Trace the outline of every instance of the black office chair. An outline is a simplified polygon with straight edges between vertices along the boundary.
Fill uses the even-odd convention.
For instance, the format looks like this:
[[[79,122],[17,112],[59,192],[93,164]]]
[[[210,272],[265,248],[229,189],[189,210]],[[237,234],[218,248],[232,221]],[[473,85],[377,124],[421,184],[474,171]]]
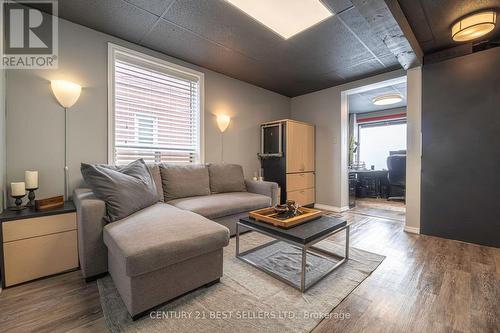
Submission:
[[[388,173],[388,177],[390,188],[388,200],[400,200],[405,201],[406,162],[406,154],[391,154],[387,159]]]

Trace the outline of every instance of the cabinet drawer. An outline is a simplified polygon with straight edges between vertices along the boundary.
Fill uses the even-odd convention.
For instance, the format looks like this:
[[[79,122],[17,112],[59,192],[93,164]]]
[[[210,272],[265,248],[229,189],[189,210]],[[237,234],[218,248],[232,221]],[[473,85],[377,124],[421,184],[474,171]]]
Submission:
[[[3,244],[4,255],[5,281],[6,286],[9,286],[42,277],[73,269],[78,267],[77,238],[77,232],[75,230],[65,232],[15,241]]]
[[[5,222],[2,224],[3,228],[3,241],[7,242],[51,234],[72,230],[76,230],[76,213],[67,213],[69,214],[64,214],[48,216]]]
[[[286,177],[286,181],[287,191],[294,191],[306,189],[315,187],[315,175],[312,173],[299,173],[295,174],[287,174]]]
[[[313,188],[308,188],[310,189],[306,189],[300,190],[287,192],[287,199],[290,200],[294,200],[297,204],[301,206],[311,204],[315,202],[315,189]]]

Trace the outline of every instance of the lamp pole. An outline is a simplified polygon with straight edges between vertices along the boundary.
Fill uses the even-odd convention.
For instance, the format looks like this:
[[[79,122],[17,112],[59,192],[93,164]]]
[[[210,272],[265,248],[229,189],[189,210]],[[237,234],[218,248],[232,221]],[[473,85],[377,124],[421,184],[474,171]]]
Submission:
[[[64,134],[65,138],[64,145],[64,200],[68,200],[69,198],[68,194],[69,190],[69,178],[68,157],[68,108],[64,106]]]
[[[224,146],[224,140],[223,138],[224,132],[221,132],[221,163],[224,163],[224,156],[223,158],[224,153],[224,149],[223,144]]]

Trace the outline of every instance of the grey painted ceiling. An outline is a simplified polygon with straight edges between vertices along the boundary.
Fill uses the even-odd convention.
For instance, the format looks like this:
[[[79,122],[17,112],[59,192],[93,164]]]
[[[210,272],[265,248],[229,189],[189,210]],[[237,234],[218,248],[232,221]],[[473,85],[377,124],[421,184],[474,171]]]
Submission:
[[[401,68],[400,64],[384,43],[373,34],[368,24],[349,0],[322,0],[336,15],[286,41],[223,0],[61,0],[59,4],[59,16],[68,20],[124,39],[195,64],[288,96],[295,96],[381,73]]]
[[[426,54],[459,45],[451,39],[451,26],[461,17],[474,12],[486,9],[495,8],[499,15],[500,0],[400,0],[398,1],[421,47]],[[479,40],[498,40],[500,37],[500,25],[497,25],[494,31]]]
[[[349,113],[362,113],[383,110],[404,107],[407,105],[406,98],[406,82],[398,84],[379,88],[360,93],[349,95]],[[373,105],[372,98],[389,93],[397,93],[401,94],[404,98],[401,102],[394,104],[382,106]]]

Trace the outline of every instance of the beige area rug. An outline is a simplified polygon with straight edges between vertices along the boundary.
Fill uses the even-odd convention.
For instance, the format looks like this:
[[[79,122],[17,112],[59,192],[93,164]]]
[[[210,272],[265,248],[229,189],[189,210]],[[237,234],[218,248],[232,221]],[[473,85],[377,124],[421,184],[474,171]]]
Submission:
[[[304,293],[297,290],[240,260],[235,257],[235,238],[224,250],[224,275],[219,283],[207,288],[201,288],[155,310],[153,319],[149,314],[133,323],[115,288],[110,275],[98,280],[100,299],[106,323],[111,332],[272,332],[309,332],[326,316],[334,317],[344,315],[331,311],[375,270],[385,257],[380,255],[354,248],[350,248],[350,259],[324,279]],[[241,235],[239,248],[243,251],[251,247],[271,241],[269,237],[253,232]],[[338,244],[325,240],[317,245],[341,256],[344,250],[343,244]],[[318,264],[308,259],[308,274]],[[298,272],[289,272],[299,265],[286,265],[288,274],[298,274]],[[279,257],[275,255],[271,259]]]

